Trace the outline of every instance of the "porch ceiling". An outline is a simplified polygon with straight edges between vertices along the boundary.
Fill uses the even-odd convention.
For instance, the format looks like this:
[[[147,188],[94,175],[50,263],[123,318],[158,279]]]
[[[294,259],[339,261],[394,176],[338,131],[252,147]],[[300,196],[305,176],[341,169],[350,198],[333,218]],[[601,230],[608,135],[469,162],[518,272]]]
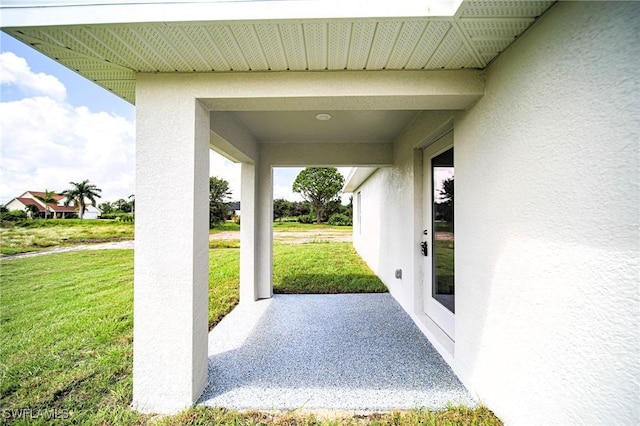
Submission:
[[[555,2],[551,1],[502,1],[464,0],[453,16],[430,16],[432,2],[425,1],[423,13],[407,13],[408,17],[382,15],[379,11],[368,17],[361,11],[350,17],[337,16],[337,12],[326,13],[324,18],[309,17],[307,10],[317,10],[323,3],[316,1],[256,2],[148,1],[108,3],[91,1],[21,2],[7,0],[0,6],[4,31],[135,105],[136,73],[287,71],[396,70],[482,69],[505,49]],[[291,14],[277,13],[297,7],[301,11],[297,20]],[[329,2],[328,7],[340,8],[355,2],[344,1],[339,3]],[[244,117],[249,126],[259,118]],[[267,139],[269,125],[261,129]],[[411,2],[399,0],[405,7]]]
[[[290,142],[300,143],[329,141],[334,142],[392,142],[397,136],[415,117],[420,111],[320,111],[331,116],[330,120],[323,121],[316,119],[316,113],[311,111],[238,111],[234,113],[241,123],[252,133],[256,140],[264,143],[275,142]]]

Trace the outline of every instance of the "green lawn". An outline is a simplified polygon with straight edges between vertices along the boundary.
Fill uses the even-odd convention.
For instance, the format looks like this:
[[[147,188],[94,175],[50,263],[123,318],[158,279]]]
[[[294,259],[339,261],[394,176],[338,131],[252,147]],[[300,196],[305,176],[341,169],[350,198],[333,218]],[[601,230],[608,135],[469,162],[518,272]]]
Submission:
[[[327,230],[338,231],[346,233],[352,233],[352,226],[337,226],[329,225],[325,223],[317,224],[306,224],[295,222],[279,222],[277,221],[273,223],[273,230],[285,232],[290,231],[294,232],[299,231],[309,231],[314,230],[318,231]]]
[[[200,407],[188,410],[178,415],[159,419],[133,412],[129,407],[132,394],[132,338],[133,252],[129,250],[108,250],[61,253],[31,258],[9,259],[0,262],[0,409],[3,420],[12,413],[29,417],[35,414],[40,418],[16,420],[15,424],[49,424],[51,415],[57,415],[61,424],[147,424],[152,418],[153,424],[236,424],[240,425],[269,424],[336,424],[310,415],[287,412],[282,414],[245,413]],[[299,277],[304,274],[324,276],[324,286],[341,273],[358,277],[365,282],[366,269],[349,249],[349,243],[275,245],[276,283],[285,282],[292,290],[305,281],[286,277]],[[210,250],[209,324],[213,325],[232,309],[238,299],[239,248],[218,248]],[[439,413],[413,411],[362,418],[348,417],[340,420],[339,424],[501,424],[484,407],[476,410],[454,409]],[[316,267],[285,267],[305,260],[315,259]],[[349,291],[355,290],[352,283],[343,285]]]
[[[214,233],[230,231],[239,231],[240,229],[240,225],[236,223],[232,222],[225,222],[217,225],[212,229],[210,229],[209,233]]]
[[[333,242],[331,243],[282,244],[274,244],[274,261],[273,284],[275,293],[362,293],[387,292],[386,286],[371,271],[356,253],[351,243],[343,242]]]
[[[9,255],[43,250],[74,245],[129,240],[134,239],[134,223],[114,220],[68,219],[38,219],[34,220],[25,220],[18,223],[4,222],[0,228],[0,254]],[[326,225],[304,224],[293,222],[275,222],[274,231],[287,232],[319,232],[329,230],[335,233],[350,233],[352,228]],[[232,222],[225,222],[210,230],[211,234],[240,230],[240,225]],[[231,244],[239,247],[239,242],[232,243],[226,242],[212,242],[212,248],[227,247]]]
[[[133,266],[132,250],[122,251],[92,251],[55,254],[34,258],[1,261],[0,328],[2,339],[0,357],[2,377],[0,384],[2,409],[68,410],[76,422],[129,422],[138,416],[126,408],[131,399]]]

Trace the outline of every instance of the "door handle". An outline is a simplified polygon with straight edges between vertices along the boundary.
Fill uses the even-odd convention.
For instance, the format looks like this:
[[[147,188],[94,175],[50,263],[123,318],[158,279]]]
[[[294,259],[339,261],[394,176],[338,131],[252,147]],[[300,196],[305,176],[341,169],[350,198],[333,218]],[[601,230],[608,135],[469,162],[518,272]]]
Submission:
[[[423,256],[427,257],[428,255],[428,242],[424,241],[420,243],[421,249],[421,251],[423,255]],[[423,232],[423,235],[428,235],[428,230],[425,229]]]

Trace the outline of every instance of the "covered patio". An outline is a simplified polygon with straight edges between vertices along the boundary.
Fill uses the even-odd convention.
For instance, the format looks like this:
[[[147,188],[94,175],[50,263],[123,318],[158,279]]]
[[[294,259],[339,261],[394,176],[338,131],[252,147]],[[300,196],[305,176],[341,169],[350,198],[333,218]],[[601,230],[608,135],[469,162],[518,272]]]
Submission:
[[[286,410],[297,409],[319,409],[369,411],[424,408],[443,409],[449,404],[474,407],[477,403],[457,378],[451,369],[392,296],[384,294],[305,295],[279,295],[250,304],[241,304],[209,333],[209,363],[208,384],[198,403],[206,405],[234,409]]]

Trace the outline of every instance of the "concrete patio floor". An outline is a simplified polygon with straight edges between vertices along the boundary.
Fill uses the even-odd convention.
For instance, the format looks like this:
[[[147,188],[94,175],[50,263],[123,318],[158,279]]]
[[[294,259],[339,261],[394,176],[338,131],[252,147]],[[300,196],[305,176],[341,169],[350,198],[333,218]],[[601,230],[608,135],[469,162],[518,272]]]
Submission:
[[[282,410],[287,409],[316,409],[374,411],[423,408],[444,409],[448,404],[472,406],[477,404],[449,367],[390,294],[348,294],[344,295],[276,295],[271,299],[240,305],[209,333],[209,383],[199,402],[206,405],[236,409]]]

